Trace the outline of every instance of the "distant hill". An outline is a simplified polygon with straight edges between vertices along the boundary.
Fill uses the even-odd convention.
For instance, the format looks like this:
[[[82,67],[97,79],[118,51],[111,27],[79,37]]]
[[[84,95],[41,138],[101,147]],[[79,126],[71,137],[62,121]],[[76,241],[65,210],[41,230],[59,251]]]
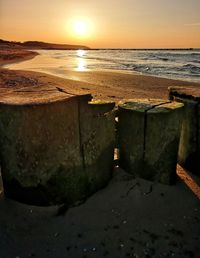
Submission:
[[[35,41],[30,41],[22,42],[8,41],[0,39],[0,49],[9,48],[16,48],[35,49],[39,49],[56,50],[68,50],[85,49],[89,49],[89,47],[80,45],[59,44],[58,44]]]
[[[0,47],[1,51],[3,49],[24,49],[24,47],[18,42],[12,42],[4,40],[1,40],[0,38]]]

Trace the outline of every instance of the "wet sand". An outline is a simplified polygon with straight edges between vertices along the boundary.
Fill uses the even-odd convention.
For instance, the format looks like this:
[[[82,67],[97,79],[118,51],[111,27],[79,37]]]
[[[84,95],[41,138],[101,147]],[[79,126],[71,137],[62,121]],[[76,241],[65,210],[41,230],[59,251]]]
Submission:
[[[137,178],[134,178],[119,168],[114,168],[113,178],[106,188],[99,191],[82,204],[68,210],[61,206],[45,207],[39,207],[22,204],[4,197],[1,182],[0,186],[0,258],[26,258],[30,257],[49,258],[109,257],[113,258],[134,257],[146,258],[153,257],[200,257],[200,203],[198,194],[200,179],[194,176],[179,172],[177,184],[173,186],[162,185],[156,182],[151,182]],[[167,86],[182,85],[195,85],[199,88],[200,84],[191,83],[133,74],[125,74],[113,72],[75,72],[69,71],[69,77],[75,80],[68,80],[40,73],[1,69],[0,84],[1,94],[7,94],[8,88],[20,89],[20,87],[39,87],[49,85],[62,88],[66,91],[74,94],[91,92],[95,98],[113,99],[117,101],[123,98],[143,97],[168,98]],[[197,192],[191,190],[187,185],[194,185],[196,180]]]
[[[143,75],[126,73],[110,72],[82,72],[68,71],[67,74],[70,79],[66,79],[47,74],[29,71],[8,70],[1,68],[0,84],[0,88],[15,87],[15,88],[26,87],[40,87],[46,85],[60,87],[73,94],[91,93],[95,99],[108,99],[116,101],[125,98],[168,98],[168,86],[193,86],[200,87],[200,84],[187,82],[183,81],[173,80]]]

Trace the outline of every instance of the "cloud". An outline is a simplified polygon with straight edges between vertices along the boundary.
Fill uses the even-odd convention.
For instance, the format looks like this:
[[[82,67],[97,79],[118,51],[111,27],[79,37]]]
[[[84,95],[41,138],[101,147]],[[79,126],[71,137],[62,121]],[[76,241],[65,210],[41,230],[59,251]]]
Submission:
[[[190,23],[184,25],[186,26],[200,26],[200,22],[196,22],[198,23]]]

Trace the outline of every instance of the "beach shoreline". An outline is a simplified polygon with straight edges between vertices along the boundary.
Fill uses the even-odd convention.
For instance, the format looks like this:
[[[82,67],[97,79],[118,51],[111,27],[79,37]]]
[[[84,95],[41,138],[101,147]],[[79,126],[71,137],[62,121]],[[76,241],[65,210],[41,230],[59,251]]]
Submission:
[[[200,257],[199,243],[200,217],[199,199],[181,180],[188,180],[187,175],[183,175],[182,179],[178,178],[177,185],[169,186],[133,177],[116,166],[113,173],[113,177],[108,186],[94,194],[84,203],[76,207],[66,210],[59,214],[62,207],[58,206],[43,207],[31,206],[7,199],[3,194],[3,187],[0,179],[0,258],[26,258],[30,257],[45,258],[80,258],[98,257],[121,258],[129,257],[142,258],[153,258],[172,257],[183,258]],[[29,88],[53,86],[61,88],[73,94],[84,94],[91,93],[95,99],[102,99],[118,101],[124,98],[159,98],[168,99],[168,86],[200,86],[199,84],[166,79],[150,76],[134,74],[127,74],[112,72],[83,72],[69,71],[70,80],[38,72],[11,70],[0,68],[0,91],[3,96],[7,96],[9,89]],[[32,54],[14,59],[20,61],[26,58],[33,58]],[[200,183],[200,178],[191,175],[191,179]]]
[[[100,98],[117,101],[122,99],[139,98],[161,98],[165,99],[168,98],[168,86],[189,86],[200,87],[200,83],[191,82],[169,79],[149,75],[145,75],[134,73],[126,73],[114,71],[66,71],[65,77],[69,79],[62,78],[62,74],[58,77],[50,74],[32,71],[16,70],[6,69],[1,66],[13,62],[19,62],[30,59],[35,57],[39,53],[32,52],[24,54],[24,50],[19,50],[16,58],[11,61],[9,57],[2,61],[1,59],[0,66],[1,72],[0,87],[4,89],[9,82],[12,77],[12,83],[18,87],[20,83],[22,87],[36,87],[49,84],[58,86],[74,94],[78,94],[91,93],[95,99]],[[9,55],[13,56],[11,51]],[[27,80],[23,80],[23,78],[27,78]],[[34,84],[30,83],[34,80]],[[29,52],[26,49],[25,52]]]

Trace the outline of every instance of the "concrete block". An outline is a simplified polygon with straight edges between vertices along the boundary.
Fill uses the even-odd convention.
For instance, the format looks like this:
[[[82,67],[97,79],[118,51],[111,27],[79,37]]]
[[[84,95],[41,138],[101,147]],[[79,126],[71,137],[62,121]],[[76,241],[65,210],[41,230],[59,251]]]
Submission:
[[[169,94],[171,99],[184,103],[184,111],[180,142],[179,149],[179,155],[178,160],[179,164],[188,170],[195,173],[200,174],[200,131],[199,127],[200,123],[200,108],[199,110],[200,102],[200,89],[192,87],[186,88],[188,87],[169,87]]]
[[[92,95],[83,95],[75,96],[50,87],[47,93],[47,89],[22,89],[19,91],[12,91],[0,97],[0,156],[4,189],[6,196],[22,202],[38,205],[47,205],[63,203],[71,205],[85,198],[105,185],[109,181],[112,171],[115,136],[114,127],[115,125],[113,111],[114,103],[100,103],[90,102]]]
[[[176,167],[180,129],[183,105],[184,104],[161,100],[136,99],[125,101],[119,104],[119,138],[120,166],[129,172],[137,176],[154,181],[158,181],[169,185],[175,181],[176,173]]]

